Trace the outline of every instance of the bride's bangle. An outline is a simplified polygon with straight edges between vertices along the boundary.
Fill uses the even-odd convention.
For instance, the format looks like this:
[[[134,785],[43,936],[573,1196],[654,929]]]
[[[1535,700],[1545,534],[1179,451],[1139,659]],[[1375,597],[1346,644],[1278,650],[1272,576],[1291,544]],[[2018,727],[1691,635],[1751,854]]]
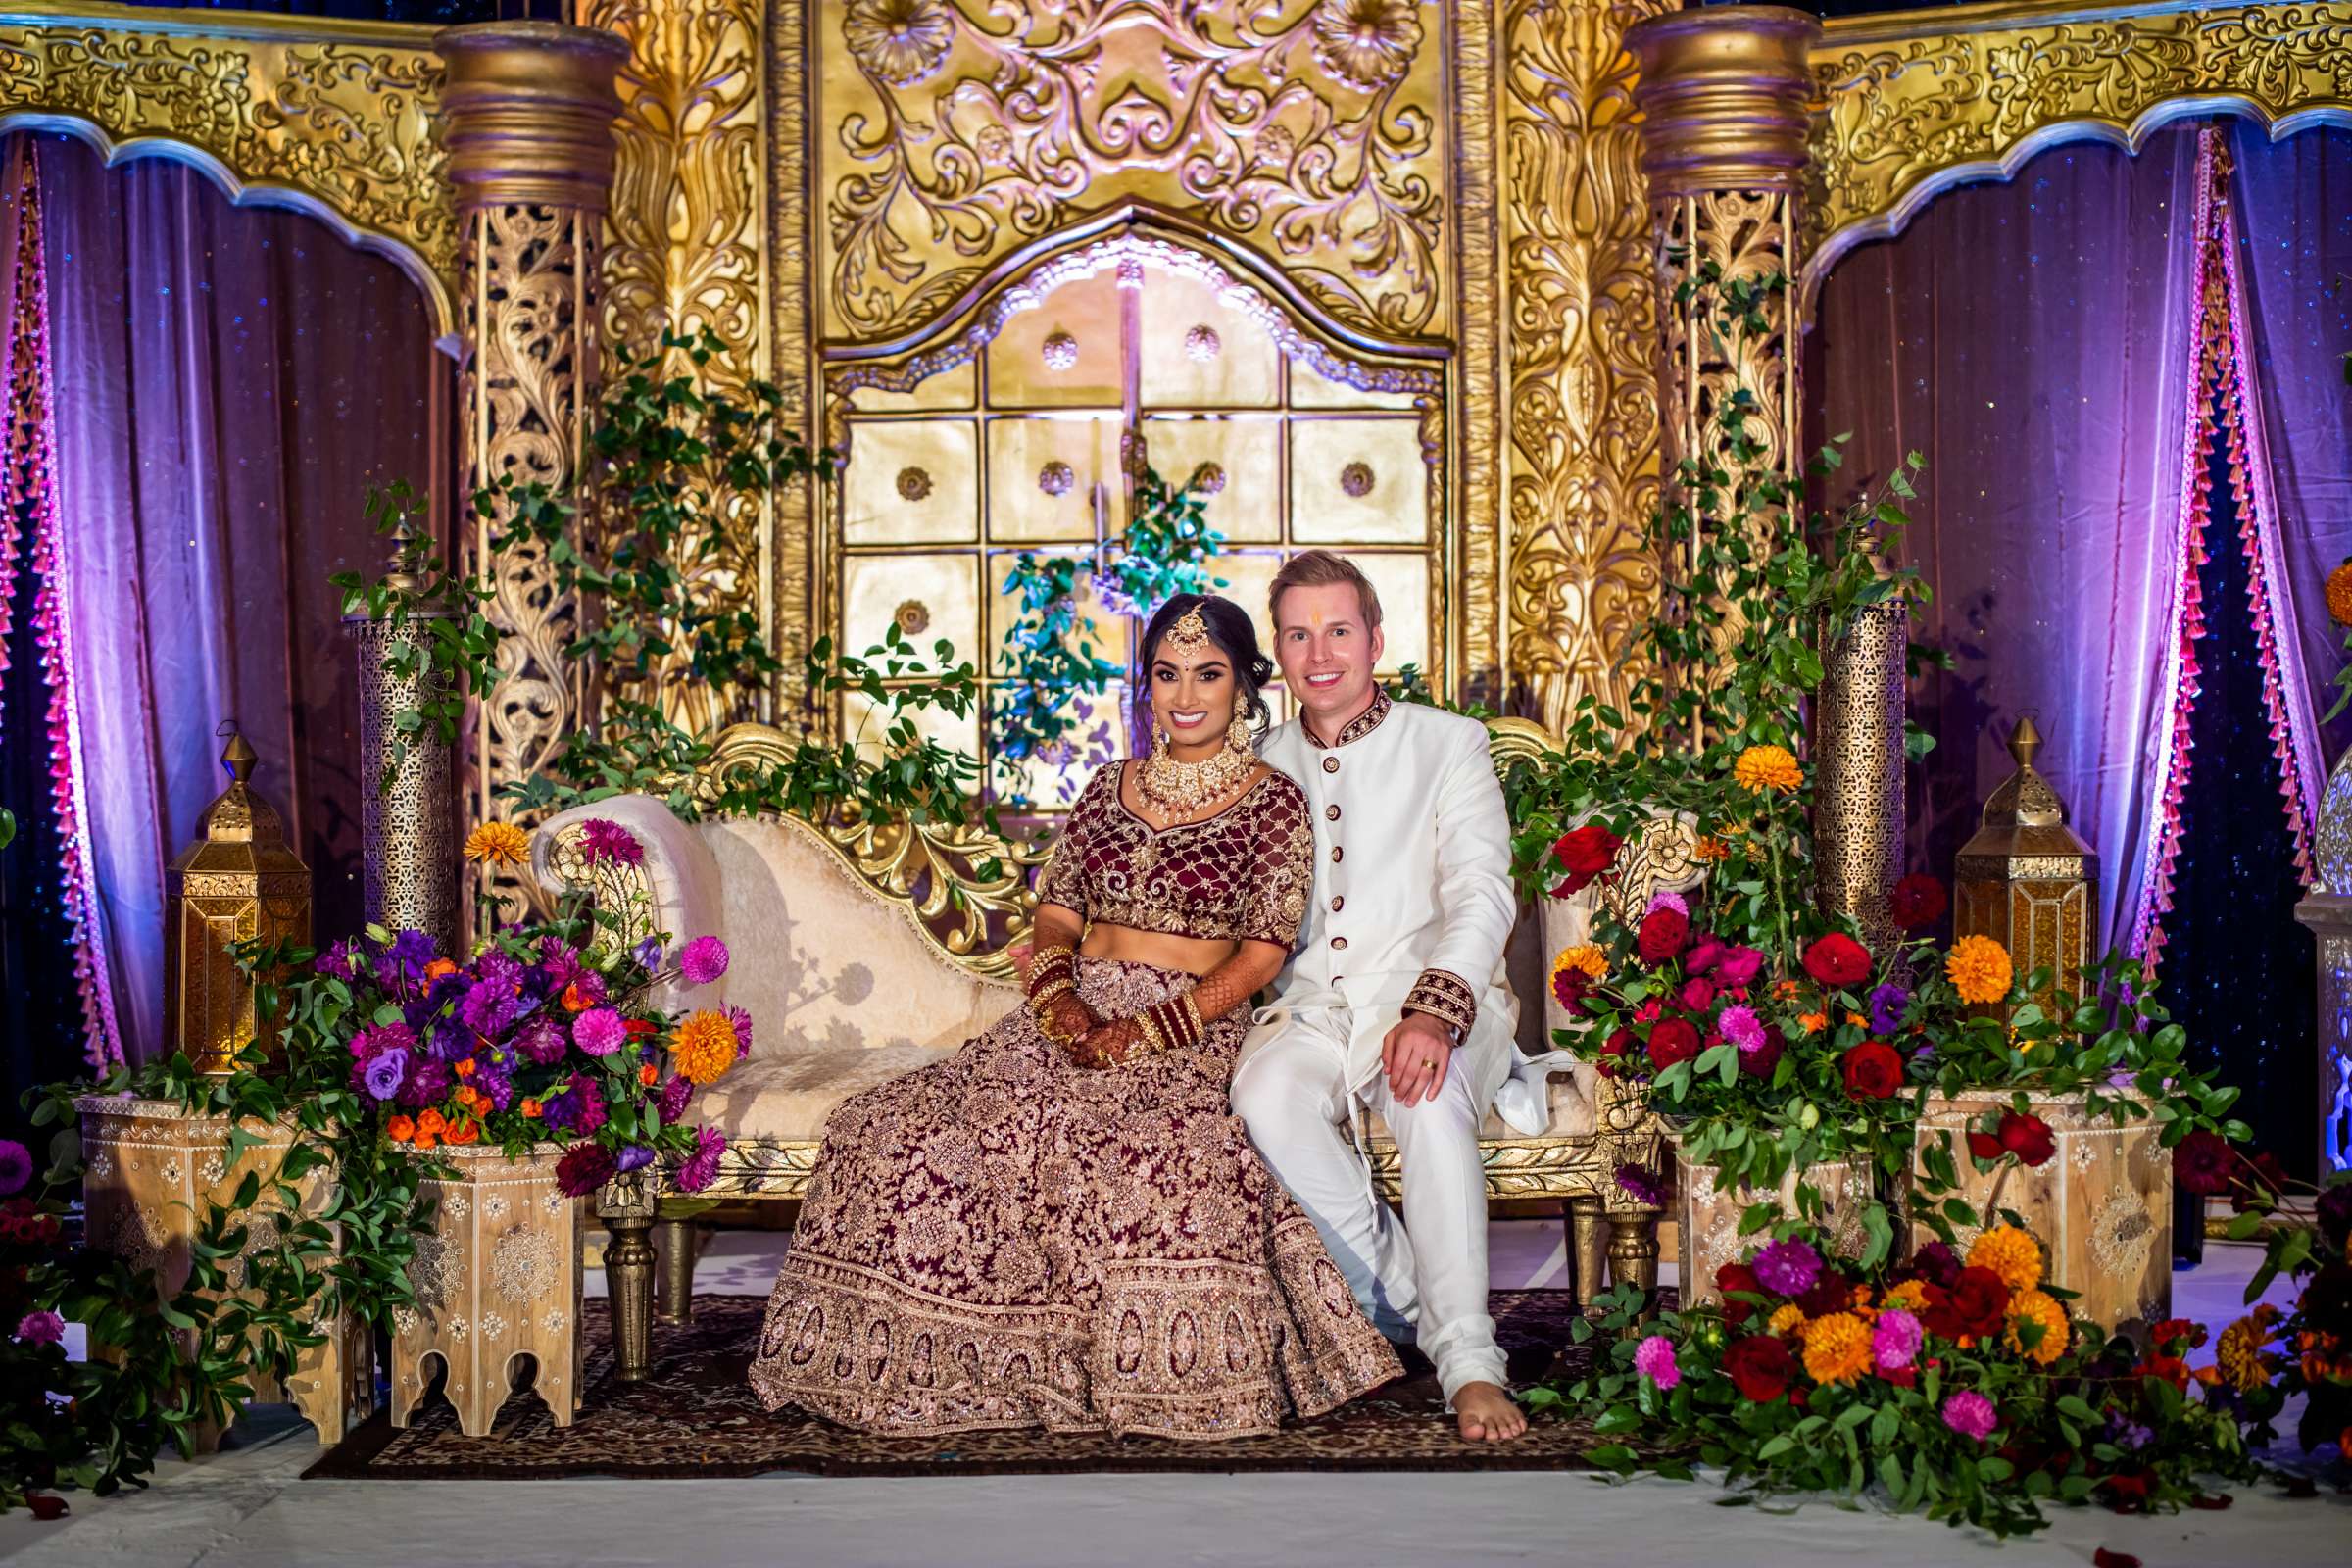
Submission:
[[[1184,1050],[1198,1044],[1204,1034],[1205,1026],[1192,992],[1188,990],[1176,997],[1150,1005],[1137,1015],[1140,1026],[1155,1051]]]

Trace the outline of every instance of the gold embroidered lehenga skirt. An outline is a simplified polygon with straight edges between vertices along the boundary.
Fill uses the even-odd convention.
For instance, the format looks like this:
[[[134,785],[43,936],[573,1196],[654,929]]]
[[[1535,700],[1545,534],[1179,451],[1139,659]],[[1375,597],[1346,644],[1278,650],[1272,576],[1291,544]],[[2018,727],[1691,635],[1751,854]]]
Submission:
[[[767,1311],[750,1382],[769,1410],[789,1403],[857,1429],[911,1435],[1020,1427],[1219,1439],[1274,1432],[1287,1416],[1318,1416],[1400,1373],[1394,1350],[1363,1315],[1309,1220],[1261,1163],[1226,1098],[1245,1020],[1216,1021],[1197,1048],[1100,1071],[1075,1067],[1018,1007],[954,1055],[852,1099],[836,1109]],[[1192,980],[1172,970],[1080,957],[1079,993],[1104,1017],[1134,1013]]]

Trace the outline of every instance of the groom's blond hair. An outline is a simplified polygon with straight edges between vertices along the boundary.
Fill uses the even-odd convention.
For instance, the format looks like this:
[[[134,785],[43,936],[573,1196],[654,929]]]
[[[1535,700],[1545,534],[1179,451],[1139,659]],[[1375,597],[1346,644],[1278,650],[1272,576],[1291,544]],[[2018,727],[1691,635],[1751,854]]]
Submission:
[[[1343,557],[1328,550],[1312,549],[1290,558],[1275,575],[1269,589],[1269,618],[1279,628],[1279,603],[1283,593],[1294,587],[1315,587],[1345,584],[1355,588],[1366,632],[1377,630],[1382,623],[1382,610],[1376,590],[1364,571]]]

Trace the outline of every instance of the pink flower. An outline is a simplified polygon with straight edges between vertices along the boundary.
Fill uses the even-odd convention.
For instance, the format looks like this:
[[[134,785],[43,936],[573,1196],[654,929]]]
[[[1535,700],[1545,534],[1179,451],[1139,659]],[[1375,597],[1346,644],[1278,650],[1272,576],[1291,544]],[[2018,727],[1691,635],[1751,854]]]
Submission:
[[[1947,1427],[1957,1433],[1980,1442],[1985,1440],[1999,1426],[1997,1412],[1991,1400],[1983,1394],[1973,1390],[1960,1390],[1947,1396],[1941,1414]]]
[[[738,1049],[737,1060],[742,1060],[750,1054],[753,1038],[753,1020],[748,1011],[740,1006],[729,1005],[724,1011],[735,1033]]]
[[[680,1166],[676,1180],[681,1191],[689,1193],[699,1192],[709,1187],[715,1178],[720,1156],[725,1148],[725,1137],[713,1128],[706,1126],[697,1130],[695,1152]]]
[[[1737,946],[1730,949],[1721,960],[1716,978],[1719,984],[1727,989],[1737,989],[1751,986],[1761,970],[1764,955],[1752,947]]]
[[[41,1310],[27,1313],[16,1327],[16,1338],[26,1345],[44,1347],[58,1345],[63,1341],[65,1324],[61,1316],[54,1311]]]
[[[1681,1377],[1673,1344],[1662,1335],[1652,1335],[1641,1341],[1634,1358],[1637,1372],[1651,1379],[1661,1392],[1672,1390],[1679,1382]]]
[[[1716,987],[1705,977],[1694,977],[1685,981],[1677,994],[1677,1004],[1685,1009],[1695,1012],[1703,1012],[1711,1007],[1716,999]]]
[[[679,954],[680,973],[688,985],[699,986],[710,983],[723,975],[728,967],[730,955],[723,941],[715,935],[707,935],[690,941]]]
[[[1689,913],[1689,906],[1681,895],[1671,890],[1661,889],[1654,893],[1644,912],[1649,913],[1662,908],[1667,908],[1687,917]]]
[[[624,828],[610,819],[596,818],[583,823],[583,857],[591,865],[606,860],[633,866],[642,863],[644,851],[638,840]]]
[[[1900,1308],[1888,1308],[1879,1313],[1873,1334],[1873,1351],[1877,1367],[1882,1370],[1898,1370],[1911,1366],[1921,1346],[1923,1334],[1920,1322],[1910,1311]]]
[[[605,1056],[616,1052],[628,1039],[625,1023],[618,1013],[611,1008],[597,1007],[581,1012],[572,1023],[573,1043],[585,1054],[594,1056]]]
[[[1635,1014],[1636,1021],[1640,1023],[1649,1023],[1657,1021],[1662,1014],[1663,1004],[1658,999],[1652,998],[1642,1004]]]
[[[1743,1054],[1759,1050],[1764,1046],[1766,1038],[1763,1026],[1752,1009],[1744,1005],[1733,1005],[1725,1008],[1718,1019],[1718,1026],[1723,1036],[1735,1044]]]

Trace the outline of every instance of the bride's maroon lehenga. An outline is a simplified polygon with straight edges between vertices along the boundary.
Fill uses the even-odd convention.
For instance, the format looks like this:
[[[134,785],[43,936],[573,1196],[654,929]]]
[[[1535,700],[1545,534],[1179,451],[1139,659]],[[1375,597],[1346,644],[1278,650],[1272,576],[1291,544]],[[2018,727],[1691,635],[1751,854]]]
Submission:
[[[1249,1009],[1210,1022],[1198,1046],[1101,1070],[1075,1066],[1018,1006],[955,1055],[851,1099],[836,1110],[769,1305],[750,1382],[768,1409],[790,1403],[853,1427],[908,1436],[1008,1426],[1220,1439],[1273,1432],[1288,1415],[1317,1416],[1400,1373],[1394,1350],[1364,1317],[1309,1220],[1260,1162],[1226,1099]],[[1311,838],[1304,796],[1287,777],[1271,774],[1219,816],[1155,833],[1118,800],[1119,765],[1100,769],[1074,809],[1040,888],[1041,900],[1140,929],[1291,942],[1311,883]],[[1195,983],[1178,970],[1079,957],[1079,994],[1104,1019],[1134,1014]]]

